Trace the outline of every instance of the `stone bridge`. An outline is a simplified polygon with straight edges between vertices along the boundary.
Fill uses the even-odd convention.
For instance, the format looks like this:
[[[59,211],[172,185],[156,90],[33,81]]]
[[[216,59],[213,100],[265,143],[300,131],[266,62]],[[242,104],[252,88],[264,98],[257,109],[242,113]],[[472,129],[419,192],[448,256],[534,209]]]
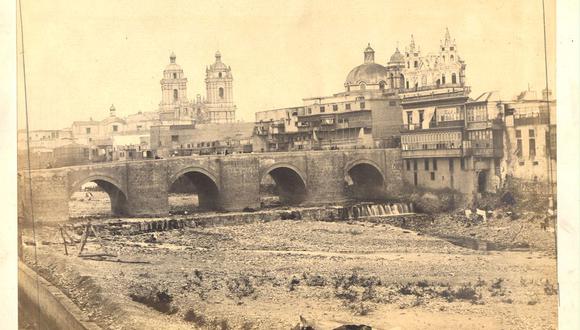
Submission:
[[[196,187],[200,206],[207,209],[231,211],[260,207],[260,182],[269,174],[277,185],[282,203],[308,205],[343,202],[347,200],[380,197],[400,189],[402,182],[400,149],[363,149],[356,150],[315,151],[282,153],[268,153],[180,157],[166,159],[107,163],[32,171],[33,205],[31,210],[28,186],[28,171],[19,172],[19,212],[26,217],[32,210],[37,221],[64,221],[69,219],[69,201],[73,193],[80,190],[81,186],[88,182],[95,182],[109,195],[112,212],[117,215],[133,216],[148,215],[167,215],[169,211],[168,194],[177,181],[186,178]]]

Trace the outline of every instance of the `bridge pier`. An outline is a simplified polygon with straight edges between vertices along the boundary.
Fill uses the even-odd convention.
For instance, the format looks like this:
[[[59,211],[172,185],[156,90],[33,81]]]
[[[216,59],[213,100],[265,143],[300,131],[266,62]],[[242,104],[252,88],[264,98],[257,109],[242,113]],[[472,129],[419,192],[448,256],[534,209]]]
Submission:
[[[127,184],[127,194],[126,213],[130,216],[140,216],[144,215],[159,216],[164,216],[169,215],[168,192],[168,182],[166,168],[158,163],[153,161],[148,162],[135,162],[130,164],[127,168],[125,177]]]
[[[68,190],[68,177],[49,172],[33,175],[32,180],[32,206],[30,200],[30,190],[28,173],[23,172],[18,174],[18,202],[19,216],[23,217],[25,225],[32,225],[32,215],[35,222],[43,222],[64,221],[68,221],[68,203],[69,199]]]
[[[219,204],[219,208],[226,211],[239,211],[245,208],[250,208],[257,209],[260,205],[259,184],[260,184],[259,161],[256,157],[226,157],[221,159],[219,163],[220,179]]]

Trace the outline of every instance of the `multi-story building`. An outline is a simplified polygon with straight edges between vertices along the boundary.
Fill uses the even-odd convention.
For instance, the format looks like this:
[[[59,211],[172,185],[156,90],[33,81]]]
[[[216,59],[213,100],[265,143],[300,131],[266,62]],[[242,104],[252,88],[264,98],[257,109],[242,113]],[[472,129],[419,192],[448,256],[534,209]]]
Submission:
[[[528,90],[520,94],[516,100],[506,104],[505,131],[505,157],[503,165],[507,177],[514,179],[519,183],[530,186],[532,190],[543,190],[547,195],[550,188],[547,184],[551,182],[553,191],[555,193],[557,160],[556,141],[556,100],[552,98],[551,92],[544,90],[540,98],[536,92]]]
[[[229,154],[237,152],[252,152],[252,134],[254,127],[253,123],[205,123],[207,124],[183,125],[165,125],[153,126],[151,129],[151,146],[155,151],[157,156],[163,157],[180,156],[188,156],[194,154]]]
[[[364,52],[364,63],[350,70],[345,82],[345,91],[329,96],[305,98],[302,106],[257,112],[254,145],[254,151],[276,151],[343,148],[370,148],[380,144],[396,144],[400,122],[399,114],[400,108],[399,101],[394,89],[389,88],[387,84],[389,72],[386,67],[375,62],[374,50],[368,45]]]

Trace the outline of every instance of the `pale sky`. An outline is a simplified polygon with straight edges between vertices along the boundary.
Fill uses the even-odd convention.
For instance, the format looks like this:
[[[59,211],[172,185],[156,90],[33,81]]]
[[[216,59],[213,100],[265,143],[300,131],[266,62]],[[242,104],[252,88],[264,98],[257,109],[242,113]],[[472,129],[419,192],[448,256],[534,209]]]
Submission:
[[[104,119],[111,104],[115,104],[119,117],[142,111],[156,111],[161,98],[160,81],[171,52],[175,52],[188,80],[188,97],[193,100],[196,94],[205,95],[205,67],[214,61],[214,53],[219,48],[224,63],[231,66],[234,78],[234,98],[238,108],[237,119],[253,121],[255,111],[301,105],[304,97],[329,95],[344,90],[343,84],[349,70],[363,62],[363,51],[369,41],[374,49],[376,62],[385,65],[398,44],[401,50],[407,47],[412,33],[423,54],[436,52],[447,26],[456,42],[459,54],[467,64],[466,81],[471,86],[473,99],[484,91],[499,90],[503,99],[510,99],[529,86],[537,91],[545,87],[544,51],[541,0],[494,1],[464,0],[429,1],[425,0],[383,1],[208,1],[164,0],[160,1],[23,0],[24,37],[29,105],[30,129],[55,129],[67,127],[75,120]],[[548,35],[550,86],[555,92],[555,9],[553,0],[546,0]],[[22,111],[19,111],[19,128],[24,127]],[[23,105],[21,92],[18,104]]]

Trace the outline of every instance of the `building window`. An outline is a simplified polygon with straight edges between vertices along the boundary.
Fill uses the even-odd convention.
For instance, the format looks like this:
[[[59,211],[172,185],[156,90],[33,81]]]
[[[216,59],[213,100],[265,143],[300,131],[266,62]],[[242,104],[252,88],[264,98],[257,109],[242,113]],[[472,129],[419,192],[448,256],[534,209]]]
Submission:
[[[522,157],[522,151],[523,147],[522,145],[522,141],[521,139],[517,139],[517,143],[516,152],[517,157]]]
[[[516,138],[520,138],[522,137],[521,134],[521,130],[516,130],[515,133]]]
[[[433,170],[436,171],[437,171],[437,159],[433,159]]]
[[[88,127],[85,129],[86,133],[87,134],[91,134],[91,129],[92,128]]]
[[[320,113],[324,113],[325,111],[325,106],[320,106]]]
[[[413,115],[412,111],[407,111],[407,122],[409,125],[413,123]]]
[[[451,45],[450,50],[453,51],[454,49],[453,45],[452,47]]]
[[[118,130],[118,126],[117,125],[113,125],[112,128],[113,132],[117,132]]]
[[[425,111],[421,110],[419,112],[419,126],[421,129],[423,125],[422,124],[424,120],[424,112]]]
[[[179,90],[175,89],[173,91],[173,96],[174,100],[178,100],[178,91]]]
[[[307,113],[310,114],[312,113],[312,109],[311,108],[307,108]]]
[[[407,79],[406,84],[406,89],[409,89],[409,82]]]
[[[424,167],[425,171],[428,171],[429,169],[429,161],[430,160],[426,159],[424,161]]]
[[[365,102],[360,102],[360,109],[365,109]]]
[[[454,59],[454,55],[450,55],[450,59],[453,63]]]
[[[466,166],[465,168],[465,159],[463,158],[460,159],[460,164],[461,170],[465,170]]]
[[[413,161],[413,167],[414,171],[417,171],[418,169],[418,163],[416,159]]]
[[[173,79],[177,79],[177,73],[173,73]]]
[[[430,178],[433,182],[435,179],[435,172],[430,172]]]
[[[406,162],[406,168],[409,172],[411,168],[410,162],[411,161],[407,159]]]
[[[456,84],[457,83],[456,74],[454,73],[452,73],[452,84]]]
[[[366,84],[362,83],[360,85],[360,90],[366,90]]]
[[[223,99],[224,97],[224,90],[221,86],[218,91],[219,95],[219,97]]]
[[[442,76],[442,84],[445,85],[446,83],[446,78],[444,74]]]
[[[219,78],[222,78],[222,72],[219,72],[218,75]]]
[[[338,111],[338,105],[334,104],[336,105],[331,106],[333,107],[333,111]]]
[[[379,88],[380,90],[384,90],[385,88],[385,83],[381,81],[379,84]]]
[[[417,68],[418,66],[418,61],[414,61],[414,68]]]
[[[142,129],[142,125],[137,125],[136,127],[137,131],[141,130]]]
[[[351,104],[350,103],[346,103],[345,106],[345,110],[351,110]]]
[[[177,135],[172,135],[171,137],[171,141],[174,142],[178,142],[179,140],[179,136]]]
[[[454,161],[453,159],[449,159],[449,171],[452,172],[454,171]]]
[[[534,158],[536,155],[536,151],[535,138],[530,138],[529,141],[529,156],[530,158]]]

